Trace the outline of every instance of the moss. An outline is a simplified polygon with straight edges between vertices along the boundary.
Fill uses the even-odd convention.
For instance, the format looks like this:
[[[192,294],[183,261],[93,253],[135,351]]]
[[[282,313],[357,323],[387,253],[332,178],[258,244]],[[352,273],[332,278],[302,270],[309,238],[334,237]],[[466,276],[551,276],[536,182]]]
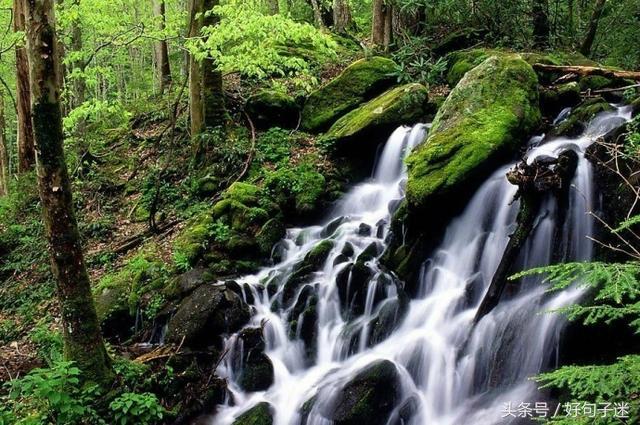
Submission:
[[[517,57],[495,56],[488,59],[466,75],[451,93],[434,120],[427,142],[418,147],[407,161],[409,175],[407,189],[407,200],[411,209],[425,209],[434,197],[451,193],[477,175],[479,170],[489,162],[515,150],[519,142],[540,122],[540,116],[536,75],[530,65]]]
[[[246,183],[236,182],[223,193],[222,198],[213,208],[212,214],[215,219],[221,220],[230,226],[233,230],[244,232],[253,227],[261,227],[273,214],[277,213],[278,207],[271,202],[260,187]]]
[[[578,136],[584,129],[586,124],[587,124],[599,113],[613,110],[613,107],[605,100],[601,97],[594,97],[586,100],[576,107],[567,118],[552,129],[551,134],[555,136]]]
[[[518,56],[531,65],[535,63],[540,63],[552,65],[595,65],[596,63],[577,53],[557,51],[553,52],[526,52],[517,54],[508,50],[492,49],[473,49],[454,52],[447,56],[449,67],[447,74],[447,81],[451,87],[455,86],[467,72],[479,65],[491,56]]]
[[[93,290],[98,319],[105,329],[105,333],[109,336],[120,336],[125,335],[129,332],[135,318],[136,310],[140,307],[145,315],[150,318],[154,316],[154,311],[147,311],[147,307],[154,303],[156,296],[161,297],[161,293],[169,283],[168,273],[163,263],[159,260],[153,244],[128,261],[120,270],[103,276]]]
[[[335,141],[337,145],[347,139],[352,139],[362,134],[386,127],[396,127],[402,124],[413,124],[425,116],[425,106],[428,100],[428,90],[420,84],[408,84],[388,91],[346,115],[336,122],[327,133],[326,137]]]
[[[269,89],[262,89],[247,99],[246,111],[259,128],[281,127],[286,128],[291,128],[296,126],[298,119],[299,107],[294,98],[281,90]]]
[[[204,252],[212,230],[214,225],[214,219],[209,211],[207,211],[195,217],[190,220],[175,241],[173,246],[174,258],[184,261],[193,266]]]
[[[316,170],[312,164],[301,164],[294,167],[286,166],[274,171],[265,171],[264,185],[268,192],[284,212],[296,216],[300,216],[312,213],[320,207],[326,195],[327,186],[325,177]]]
[[[240,415],[233,423],[233,425],[273,425],[273,410],[270,404],[266,402],[261,402],[247,411]]]
[[[275,218],[266,222],[259,232],[256,235],[256,241],[262,255],[270,255],[274,245],[286,236],[286,230],[284,225],[281,220]]]
[[[599,90],[604,88],[611,87],[614,83],[614,81],[608,78],[601,76],[594,75],[592,76],[586,76],[580,79],[580,87],[583,91],[590,90]]]
[[[392,86],[396,80],[393,74],[396,68],[395,62],[382,57],[373,57],[366,59],[359,60],[348,67],[336,78],[310,95],[306,102],[302,112],[302,127],[309,131],[321,131],[326,129],[341,116]]]
[[[573,106],[580,102],[581,98],[581,93],[579,84],[576,81],[555,86],[553,86],[541,89],[540,96],[540,103],[544,114],[546,115],[555,117],[562,109],[568,106]]]
[[[331,251],[334,248],[335,244],[332,240],[324,240],[315,246],[314,246],[310,252],[306,255],[303,261],[303,265],[309,265],[317,269],[323,265]]]

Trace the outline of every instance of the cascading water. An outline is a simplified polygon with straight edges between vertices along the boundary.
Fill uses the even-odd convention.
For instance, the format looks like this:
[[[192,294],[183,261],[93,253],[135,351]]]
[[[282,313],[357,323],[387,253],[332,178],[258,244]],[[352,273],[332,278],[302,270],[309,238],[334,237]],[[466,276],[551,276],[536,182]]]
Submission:
[[[398,281],[378,266],[392,214],[401,201],[406,177],[403,161],[409,151],[425,138],[427,125],[396,129],[384,148],[371,181],[357,186],[337,205],[326,225],[290,230],[278,248],[283,261],[243,280],[247,300],[256,308],[250,327],[263,327],[267,355],[273,364],[274,382],[267,391],[243,392],[237,382],[243,368],[243,341],[236,335],[227,340],[228,353],[217,372],[229,378],[233,401],[219,412],[212,423],[224,425],[257,403],[267,401],[274,407],[274,425],[330,425],[326,412],[344,385],[366,366],[381,358],[394,362],[400,380],[400,395],[388,424],[489,424],[509,422],[502,413],[504,402],[536,402],[536,385],[527,379],[550,365],[564,320],[555,315],[538,313],[568,304],[582,295],[576,288],[548,297],[538,279],[526,278],[472,329],[472,320],[499,263],[515,223],[519,203],[513,201],[517,189],[506,181],[505,174],[514,164],[500,168],[479,188],[462,215],[450,222],[441,245],[421,267],[419,295],[410,302]],[[580,155],[566,212],[560,221],[554,197],[545,200],[535,226],[517,263],[518,270],[549,264],[556,258],[564,261],[591,260],[593,248],[586,236],[592,234],[592,219],[587,213],[593,209],[592,165],[583,157],[586,149],[596,139],[630,119],[630,110],[622,108],[596,116],[582,135],[576,139],[533,137],[526,159],[530,162],[542,156],[556,156],[570,148]],[[330,240],[329,253],[312,273],[302,274],[300,268],[322,240]],[[310,400],[314,401],[303,415],[302,406]],[[554,244],[554,240],[559,229],[562,243]]]

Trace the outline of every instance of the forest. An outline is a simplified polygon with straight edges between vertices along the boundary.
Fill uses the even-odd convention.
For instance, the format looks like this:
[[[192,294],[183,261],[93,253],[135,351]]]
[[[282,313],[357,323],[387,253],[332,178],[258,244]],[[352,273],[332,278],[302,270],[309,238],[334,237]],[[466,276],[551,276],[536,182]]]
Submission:
[[[226,425],[347,425],[640,424],[640,0],[0,0],[0,425],[161,424]]]

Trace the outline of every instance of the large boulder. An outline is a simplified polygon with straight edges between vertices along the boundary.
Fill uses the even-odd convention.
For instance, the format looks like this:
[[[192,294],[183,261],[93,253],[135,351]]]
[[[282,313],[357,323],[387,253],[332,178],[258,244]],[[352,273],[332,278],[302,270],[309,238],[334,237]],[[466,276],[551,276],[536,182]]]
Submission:
[[[540,121],[537,77],[531,66],[518,57],[493,56],[465,75],[449,96],[437,114],[426,142],[416,148],[407,160],[408,170],[407,198],[410,209],[423,211],[435,205],[434,201],[456,192],[462,186],[474,181],[495,166],[496,162],[513,153]]]
[[[258,128],[263,129],[267,129],[272,127],[293,128],[298,124],[300,109],[295,99],[286,93],[278,90],[268,89],[263,89],[250,96],[247,101],[245,109]]]
[[[395,365],[390,360],[380,360],[371,364],[361,371],[339,391],[337,392],[333,403],[327,405],[320,413],[336,425],[385,425],[390,415],[399,402],[401,395],[401,385],[399,376]]]
[[[376,150],[378,140],[372,135],[383,134],[386,139],[388,132],[403,124],[414,124],[427,116],[425,110],[428,99],[428,90],[420,84],[414,83],[394,88],[349,113],[338,120],[326,134],[326,138],[332,141],[337,150],[362,151],[366,141],[371,139],[376,142],[366,150]]]
[[[504,57],[513,56],[517,56],[512,52],[496,49],[480,49],[461,50],[453,52],[447,55],[447,59],[448,67],[446,77],[450,86],[453,87],[463,78],[466,73],[482,63],[491,56],[500,56]],[[517,55],[532,66],[535,63],[539,63],[551,65],[576,65],[580,66],[597,65],[597,64],[578,53],[568,52],[557,51],[544,53],[534,52],[525,52]],[[555,80],[556,73],[545,73],[539,76],[549,82]]]
[[[273,416],[274,415],[273,408],[269,403],[265,402],[259,403],[242,414],[237,418],[235,420],[232,425],[273,425]]]
[[[239,295],[226,285],[203,284],[195,290],[181,302],[174,316],[169,320],[166,338],[169,343],[182,344],[186,347],[198,349],[213,346],[221,346],[223,336],[237,331],[250,320],[250,310]]]
[[[362,103],[378,95],[395,84],[396,80],[394,73],[396,66],[392,60],[381,57],[371,57],[371,58],[359,60],[348,67],[336,78],[310,95],[305,104],[302,113],[302,126],[305,130],[318,132],[323,131],[330,127],[338,118],[357,107]]]

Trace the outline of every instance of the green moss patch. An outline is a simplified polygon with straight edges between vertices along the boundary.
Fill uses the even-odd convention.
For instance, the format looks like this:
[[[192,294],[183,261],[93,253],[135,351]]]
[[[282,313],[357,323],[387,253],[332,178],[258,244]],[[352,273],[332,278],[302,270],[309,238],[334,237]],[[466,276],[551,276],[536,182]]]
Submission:
[[[365,101],[379,94],[393,85],[396,81],[394,74],[396,66],[392,60],[381,57],[373,57],[366,59],[359,60],[348,67],[336,78],[310,95],[306,102],[302,112],[302,126],[305,130],[316,132],[325,130],[341,116],[352,110]]]
[[[494,160],[516,149],[520,141],[534,129],[540,120],[537,77],[530,65],[517,57],[493,56],[468,73],[452,92],[436,116],[428,139],[407,160],[409,176],[407,188],[407,198],[410,209],[422,210],[428,207],[434,197],[451,193],[478,175],[479,170]]]

